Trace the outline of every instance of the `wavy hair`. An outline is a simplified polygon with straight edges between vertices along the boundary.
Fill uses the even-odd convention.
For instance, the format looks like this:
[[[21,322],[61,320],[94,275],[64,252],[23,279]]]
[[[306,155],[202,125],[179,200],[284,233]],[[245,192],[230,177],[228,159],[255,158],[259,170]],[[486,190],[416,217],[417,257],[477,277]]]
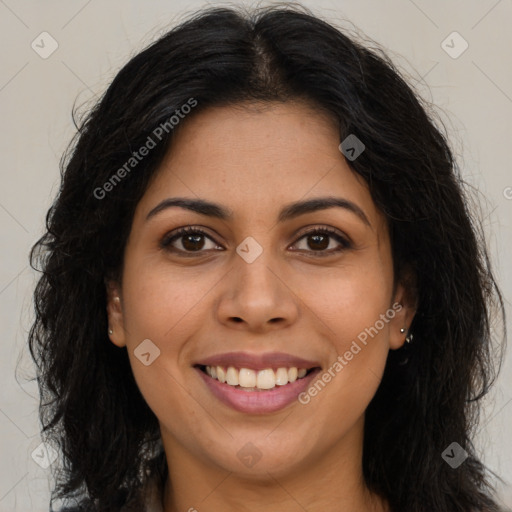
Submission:
[[[411,327],[415,341],[389,354],[382,381],[366,412],[363,452],[363,469],[366,486],[386,499],[394,512],[475,512],[499,510],[487,470],[478,457],[471,440],[477,426],[481,400],[496,377],[506,336],[494,343],[494,320],[504,320],[503,301],[491,270],[481,225],[471,207],[471,199],[444,132],[436,125],[434,109],[417,95],[382,49],[369,48],[302,7],[281,5],[253,10],[214,8],[199,11],[135,56],[120,70],[100,100],[77,125],[77,133],[61,162],[62,182],[57,196],[46,217],[46,231],[32,249],[29,261],[42,272],[34,293],[36,316],[29,335],[30,352],[35,362],[41,400],[42,438],[60,448],[62,459],[50,506],[56,499],[73,500],[77,510],[109,511],[141,506],[144,486],[154,472],[164,480],[167,470],[157,419],[146,403],[134,380],[126,350],[114,346],[107,337],[106,279],[120,276],[124,250],[136,205],[172,144],[173,130],[166,130],[157,146],[102,198],[99,191],[158,127],[167,122],[191,97],[198,101],[191,117],[207,107],[255,102],[306,101],[330,116],[339,128],[340,141],[354,133],[367,149],[349,166],[367,181],[373,201],[386,217],[390,231],[396,283],[413,271],[418,309]],[[441,453],[454,441],[463,447],[469,458],[455,471],[442,459]]]

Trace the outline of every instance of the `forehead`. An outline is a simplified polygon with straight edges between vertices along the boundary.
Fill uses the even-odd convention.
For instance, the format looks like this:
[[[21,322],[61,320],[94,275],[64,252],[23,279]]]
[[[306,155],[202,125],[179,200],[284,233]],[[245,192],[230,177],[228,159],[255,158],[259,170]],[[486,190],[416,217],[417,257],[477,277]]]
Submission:
[[[141,202],[141,208],[147,213],[154,203],[173,196],[201,198],[225,204],[238,219],[274,214],[281,204],[309,198],[328,195],[346,198],[357,203],[375,223],[380,215],[374,204],[364,180],[350,168],[339,149],[339,131],[332,119],[310,105],[297,102],[288,103],[250,104],[207,108],[182,121],[175,133],[172,145]]]

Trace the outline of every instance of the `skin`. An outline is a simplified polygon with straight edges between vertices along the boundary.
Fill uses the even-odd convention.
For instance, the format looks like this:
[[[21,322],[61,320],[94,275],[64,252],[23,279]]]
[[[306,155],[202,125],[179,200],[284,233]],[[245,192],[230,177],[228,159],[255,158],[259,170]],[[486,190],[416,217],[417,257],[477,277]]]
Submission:
[[[193,508],[213,512],[277,510],[284,512],[342,510],[346,512],[389,510],[385,501],[369,492],[364,484],[361,461],[365,410],[378,388],[389,350],[400,349],[415,311],[407,289],[394,281],[390,241],[384,216],[377,210],[364,180],[353,172],[339,149],[339,132],[329,119],[304,103],[290,102],[283,104],[250,105],[209,108],[181,122],[172,147],[136,209],[126,251],[121,283],[108,284],[108,310],[112,343],[127,348],[135,378],[144,398],[158,418],[170,473],[165,489],[163,503],[165,512],[187,511]],[[324,370],[332,366],[338,355],[343,355],[362,331],[374,324],[396,302],[403,307],[307,405],[295,401],[283,410],[269,414],[242,414],[221,403],[211,393],[191,365],[203,357],[231,351],[265,352],[279,351],[320,362]],[[280,209],[291,202],[323,196],[342,197],[358,205],[369,221],[369,226],[350,210],[336,207],[305,214],[281,223],[276,220]],[[165,209],[147,220],[148,213],[163,200],[174,197],[201,198],[219,203],[233,212],[233,219],[221,220],[176,207]],[[183,226],[200,226],[210,236],[185,247],[183,237],[172,242],[176,252],[161,247],[162,238]],[[321,248],[304,233],[304,229],[330,227],[351,241],[347,249],[334,238],[327,238]],[[151,365],[142,365],[133,352],[144,339],[150,339],[160,350],[160,355]],[[250,265],[236,253],[236,247],[250,235],[264,250]],[[242,464],[236,453],[250,441],[261,453],[261,458],[251,469]],[[338,248],[342,250],[323,258],[319,252]],[[191,257],[180,256],[187,248]]]

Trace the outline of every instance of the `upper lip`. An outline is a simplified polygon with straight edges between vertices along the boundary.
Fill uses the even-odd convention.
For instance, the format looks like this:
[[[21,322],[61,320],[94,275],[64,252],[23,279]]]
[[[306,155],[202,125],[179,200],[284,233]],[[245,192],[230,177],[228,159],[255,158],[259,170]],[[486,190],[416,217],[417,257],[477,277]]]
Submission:
[[[230,352],[211,356],[195,363],[196,366],[218,366],[227,367],[232,366],[236,368],[246,368],[256,370],[262,370],[270,368],[275,369],[283,367],[287,368],[292,367],[309,369],[320,366],[319,362],[307,360],[288,354],[280,352],[269,352],[258,354],[253,354],[245,352]]]

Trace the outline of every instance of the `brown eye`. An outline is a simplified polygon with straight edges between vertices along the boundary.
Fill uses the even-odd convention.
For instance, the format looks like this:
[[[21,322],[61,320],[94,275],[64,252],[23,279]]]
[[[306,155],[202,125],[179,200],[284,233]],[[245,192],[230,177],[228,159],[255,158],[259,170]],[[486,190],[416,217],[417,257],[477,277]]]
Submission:
[[[181,237],[182,239],[182,244],[185,249],[193,251],[195,250],[199,250],[203,247],[205,243],[204,239],[204,235],[200,234],[189,234]]]
[[[316,228],[303,234],[299,239],[299,241],[304,239],[306,242],[306,248],[299,248],[298,250],[309,252],[325,253],[327,255],[339,252],[345,249],[350,248],[351,244],[348,240],[336,231],[328,228]],[[322,256],[325,254],[320,254],[318,255]]]
[[[328,235],[322,234],[307,235],[308,243],[308,247],[314,250],[318,250],[322,251],[328,248],[330,240]]]
[[[198,228],[190,227],[186,227],[165,236],[161,243],[161,247],[167,250],[178,252],[204,252],[209,249],[214,249],[218,247],[211,237],[202,230]],[[205,247],[207,241],[211,241],[212,247]]]

